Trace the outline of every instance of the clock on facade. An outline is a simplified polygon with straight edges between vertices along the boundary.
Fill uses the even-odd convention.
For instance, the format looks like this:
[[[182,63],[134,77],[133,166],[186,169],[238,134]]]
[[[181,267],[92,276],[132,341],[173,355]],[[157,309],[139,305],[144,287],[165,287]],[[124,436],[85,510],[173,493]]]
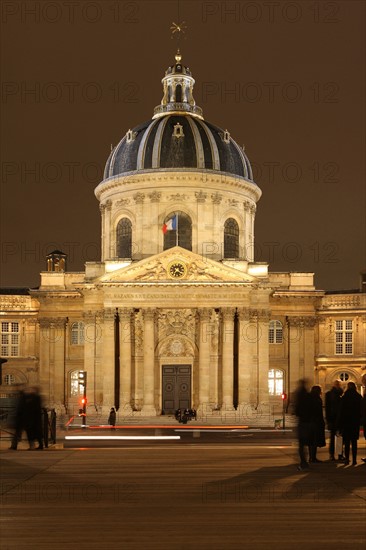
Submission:
[[[173,279],[178,279],[183,278],[186,276],[187,272],[187,267],[185,263],[181,261],[172,261],[168,266],[168,271],[167,269],[169,276]]]

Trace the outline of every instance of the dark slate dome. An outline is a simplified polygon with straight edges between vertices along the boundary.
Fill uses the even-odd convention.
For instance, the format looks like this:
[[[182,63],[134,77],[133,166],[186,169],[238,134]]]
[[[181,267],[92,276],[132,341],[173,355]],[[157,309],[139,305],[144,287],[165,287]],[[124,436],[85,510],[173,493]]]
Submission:
[[[188,115],[175,115],[171,114],[142,124],[129,131],[111,153],[105,168],[104,179],[134,171],[161,169],[182,169],[209,170],[224,172],[252,180],[252,170],[248,159],[244,152],[229,135],[227,131],[222,130],[207,122]]]
[[[161,104],[155,108],[153,119],[137,126],[126,134],[110,154],[105,168],[104,179],[136,171],[168,169],[209,170],[222,172],[253,180],[252,170],[248,159],[243,150],[231,137],[229,133],[203,120],[202,112],[193,99],[193,89],[194,81],[189,69],[180,63],[181,57],[178,51],[175,65],[168,68],[162,81],[164,94]]]

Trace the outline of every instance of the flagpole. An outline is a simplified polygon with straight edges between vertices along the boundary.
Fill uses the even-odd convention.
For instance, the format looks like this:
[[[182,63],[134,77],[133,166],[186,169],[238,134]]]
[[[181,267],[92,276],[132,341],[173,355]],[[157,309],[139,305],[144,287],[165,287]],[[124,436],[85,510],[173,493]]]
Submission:
[[[179,220],[178,211],[176,214],[176,246],[178,246],[178,218]]]

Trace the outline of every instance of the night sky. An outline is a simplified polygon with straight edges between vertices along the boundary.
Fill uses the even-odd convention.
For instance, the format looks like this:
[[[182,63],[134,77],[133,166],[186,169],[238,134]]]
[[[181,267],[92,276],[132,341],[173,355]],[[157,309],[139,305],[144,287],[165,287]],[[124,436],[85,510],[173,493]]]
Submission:
[[[171,22],[185,21],[188,29],[180,45],[183,63],[191,68],[195,81],[194,96],[207,121],[228,130],[239,145],[244,145],[263,195],[258,204],[255,229],[256,261],[268,261],[270,271],[313,271],[318,289],[351,289],[359,287],[359,272],[366,269],[365,130],[365,3],[361,1],[182,1],[77,1],[2,2],[2,70],[1,287],[35,287],[40,284],[39,272],[46,269],[45,255],[57,247],[69,255],[68,271],[82,271],[86,260],[100,260],[100,212],[93,190],[99,182],[112,144],[116,145],[127,130],[152,117],[153,109],[162,99],[161,77],[173,62],[177,44],[171,37]]]

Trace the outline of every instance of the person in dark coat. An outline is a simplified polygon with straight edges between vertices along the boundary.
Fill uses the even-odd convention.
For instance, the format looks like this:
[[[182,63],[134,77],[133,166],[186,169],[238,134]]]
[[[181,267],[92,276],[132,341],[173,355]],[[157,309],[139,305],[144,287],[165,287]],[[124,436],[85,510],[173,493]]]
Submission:
[[[364,390],[365,392],[361,400],[361,424],[363,428],[364,437],[366,440],[366,392],[364,387]],[[366,458],[364,458],[360,459],[364,462],[366,462]]]
[[[341,401],[339,425],[341,432],[343,436],[345,453],[345,464],[348,465],[349,461],[350,447],[352,444],[352,465],[357,465],[357,442],[359,438],[360,425],[361,421],[361,395],[357,392],[356,385],[352,382],[347,383],[347,389],[343,396]]]
[[[35,450],[43,450],[42,418],[42,405],[40,393],[37,387],[30,387],[24,394],[24,427],[26,431],[29,444],[29,449],[31,450],[35,448],[35,442],[38,442],[38,446]]]
[[[298,426],[297,430],[298,442],[298,449],[300,460],[300,464],[297,469],[300,471],[308,470],[309,466],[305,453],[305,447],[311,445],[313,440],[312,429],[312,399],[306,387],[307,381],[304,379],[299,380],[297,389],[294,395],[295,410],[294,408],[295,415],[298,417]]]
[[[12,426],[15,430],[12,440],[10,448],[12,450],[17,450],[18,443],[21,441],[22,433],[25,428],[24,423],[24,392],[23,390],[18,393],[15,409],[14,417]]]
[[[318,447],[326,447],[325,434],[325,424],[323,414],[323,406],[321,396],[322,390],[319,385],[316,385],[311,388],[310,394],[311,402],[312,440],[309,448],[309,461],[315,463],[321,462],[316,456]]]
[[[325,411],[327,426],[330,432],[329,453],[330,460],[336,460],[335,455],[335,441],[336,435],[339,430],[337,423],[339,419],[340,412],[341,400],[343,393],[340,380],[335,380],[332,389],[325,394]],[[343,454],[338,455],[338,460],[343,461],[344,459]]]
[[[110,411],[108,419],[108,423],[111,427],[112,430],[115,426],[116,422],[116,411],[114,407],[112,407]]]

